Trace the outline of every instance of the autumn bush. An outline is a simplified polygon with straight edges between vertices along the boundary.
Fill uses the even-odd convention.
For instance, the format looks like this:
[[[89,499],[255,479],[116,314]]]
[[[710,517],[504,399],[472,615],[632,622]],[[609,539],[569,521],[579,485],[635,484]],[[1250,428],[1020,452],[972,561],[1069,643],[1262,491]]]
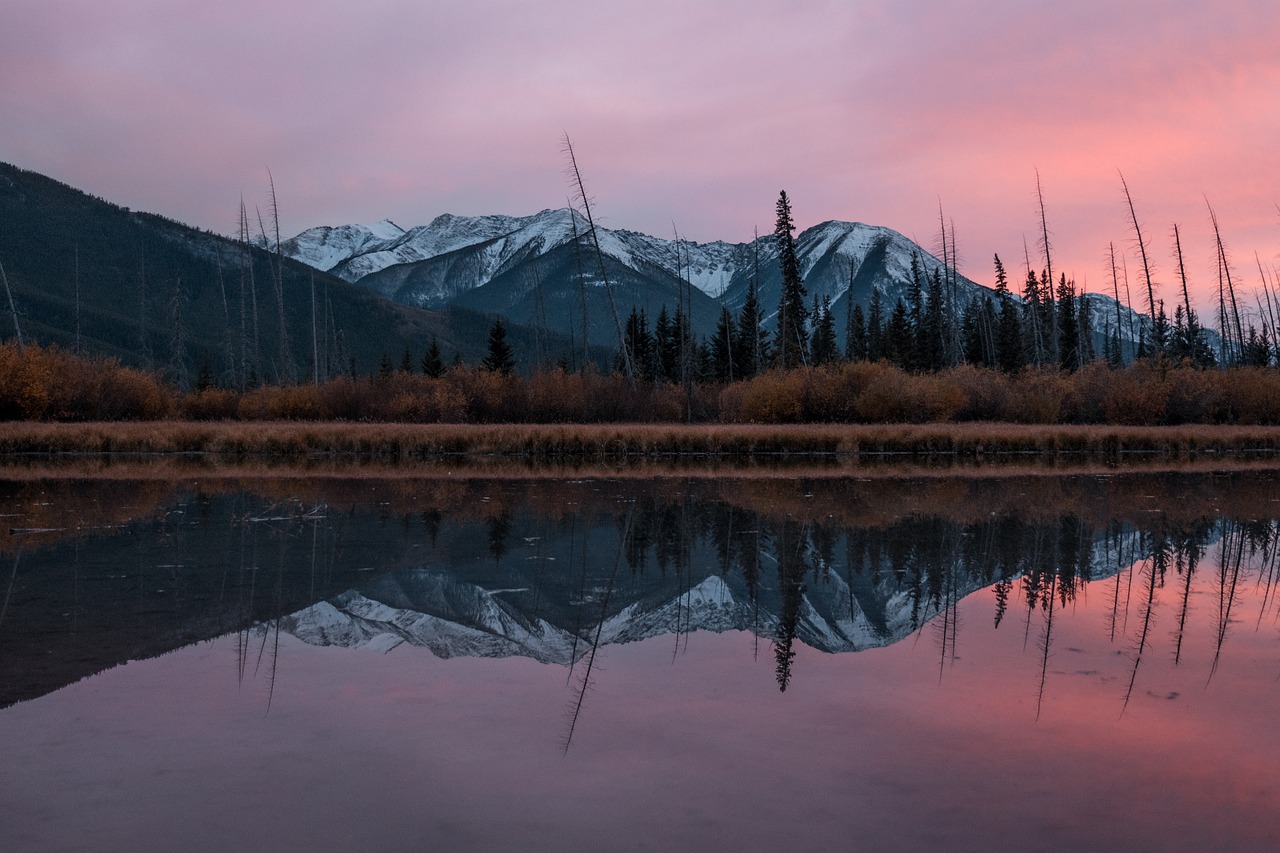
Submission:
[[[20,349],[13,340],[0,344],[0,419],[78,421],[165,418],[175,411],[173,392],[150,373],[121,366],[112,359],[80,357],[55,347],[28,345]]]

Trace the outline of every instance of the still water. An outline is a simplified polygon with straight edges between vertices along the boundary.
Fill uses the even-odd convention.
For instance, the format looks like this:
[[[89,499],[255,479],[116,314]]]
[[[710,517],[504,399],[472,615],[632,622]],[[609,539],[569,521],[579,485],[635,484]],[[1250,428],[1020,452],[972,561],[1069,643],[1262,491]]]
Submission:
[[[30,478],[0,484],[0,845],[6,850],[1102,850],[1273,850],[1280,844],[1280,607],[1280,477],[1273,471],[1224,473],[912,476],[395,477],[255,476]]]

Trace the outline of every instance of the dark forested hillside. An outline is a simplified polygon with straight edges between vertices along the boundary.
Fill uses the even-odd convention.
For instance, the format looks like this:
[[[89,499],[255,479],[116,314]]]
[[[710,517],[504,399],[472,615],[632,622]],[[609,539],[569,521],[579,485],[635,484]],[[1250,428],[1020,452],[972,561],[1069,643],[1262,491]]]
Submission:
[[[436,337],[444,358],[478,362],[484,352],[488,319],[463,310],[429,311],[395,304],[303,264],[155,215],[117,206],[46,177],[0,163],[0,259],[16,304],[16,320],[3,293],[0,299],[0,338],[11,339],[19,329],[26,340],[116,358],[124,363],[160,371],[179,384],[192,385],[198,377],[230,385],[323,378],[355,369],[364,374],[378,369],[385,356],[398,365],[407,350],[416,364]],[[518,356],[534,358],[533,332],[516,328],[510,331]],[[568,343],[557,338],[540,348],[547,359],[569,351]],[[235,216],[234,199],[228,203],[228,220]]]

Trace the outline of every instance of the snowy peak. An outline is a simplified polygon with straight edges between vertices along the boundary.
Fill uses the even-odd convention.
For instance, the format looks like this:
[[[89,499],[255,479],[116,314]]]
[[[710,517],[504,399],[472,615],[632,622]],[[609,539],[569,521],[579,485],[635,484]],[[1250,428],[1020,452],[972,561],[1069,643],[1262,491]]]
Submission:
[[[389,220],[383,220],[372,225],[347,225],[335,227],[322,226],[305,231],[283,243],[282,250],[286,255],[302,260],[312,267],[327,272],[350,257],[369,251],[370,247],[397,240],[405,234],[404,230]]]

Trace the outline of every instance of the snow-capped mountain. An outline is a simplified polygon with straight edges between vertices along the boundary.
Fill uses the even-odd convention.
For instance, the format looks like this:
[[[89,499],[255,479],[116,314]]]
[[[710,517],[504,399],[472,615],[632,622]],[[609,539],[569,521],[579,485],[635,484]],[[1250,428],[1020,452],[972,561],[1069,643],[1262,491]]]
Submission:
[[[681,304],[700,334],[711,333],[723,304],[735,310],[742,305],[754,280],[767,313],[777,304],[782,284],[775,240],[770,234],[747,243],[697,242],[651,236],[631,231],[597,228],[598,256],[586,221],[578,212],[559,208],[524,217],[442,215],[429,224],[405,231],[387,220],[373,225],[310,229],[282,244],[287,255],[403,304],[431,308],[454,304],[567,333],[580,328],[581,304],[588,301],[592,340],[611,344],[617,337],[611,314],[627,314],[634,307],[653,317],[664,307],[671,311]],[[914,258],[924,277],[947,274],[941,261],[889,228],[829,220],[806,230],[797,236],[797,253],[810,297],[830,300],[834,309],[848,304],[849,297],[866,307],[877,288],[889,306],[908,290]],[[956,298],[961,304],[986,290],[965,277],[956,277]],[[603,288],[606,276],[613,288]]]

